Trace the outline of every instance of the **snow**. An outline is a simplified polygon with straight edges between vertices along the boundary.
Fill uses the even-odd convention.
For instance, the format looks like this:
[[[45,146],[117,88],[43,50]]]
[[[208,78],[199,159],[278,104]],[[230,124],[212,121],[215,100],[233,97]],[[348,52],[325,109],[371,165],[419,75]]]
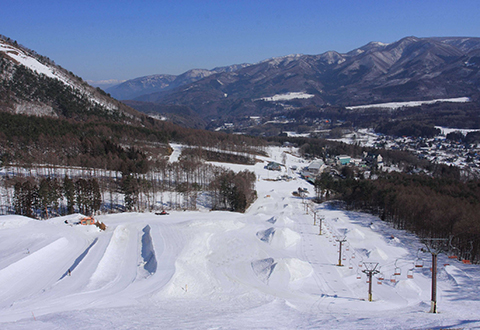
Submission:
[[[412,107],[419,106],[423,104],[433,104],[439,102],[444,102],[463,103],[470,102],[470,98],[466,97],[460,97],[458,98],[440,99],[421,101],[398,102],[394,102],[375,104],[364,105],[356,106],[352,106],[346,107],[346,109],[353,110],[369,108],[381,108],[396,109],[404,107]]]
[[[74,88],[89,98],[91,102],[95,102],[99,105],[104,107],[109,110],[116,110],[117,106],[101,98],[91,97],[89,92],[85,90],[85,87],[76,84],[65,74],[60,71],[54,66],[46,65],[41,63],[35,58],[16,47],[14,47],[0,40],[0,52],[4,52],[8,56],[20,64],[40,74],[43,74],[48,77],[56,79],[73,88]],[[40,109],[38,113],[52,113],[51,107],[46,109]],[[20,113],[26,112],[27,113],[33,113],[30,109],[22,109],[16,109]]]
[[[308,189],[313,196],[313,187],[299,178],[291,181],[269,181],[295,165],[299,167],[307,163],[295,155],[295,148],[271,148],[269,157],[258,157],[263,161],[251,166],[221,164],[237,171],[248,169],[256,172],[258,198],[245,214],[220,211],[173,211],[167,216],[158,216],[152,213],[130,213],[101,215],[96,218],[107,225],[107,231],[100,231],[96,226],[71,225],[80,218],[79,214],[42,221],[12,215],[0,216],[0,328],[5,329],[205,329],[377,329],[480,328],[479,267],[450,260],[443,254],[439,254],[438,295],[438,314],[429,314],[431,277],[429,255],[420,251],[422,244],[415,236],[393,228],[375,216],[341,209],[332,204],[308,204],[318,213],[316,226],[311,211],[307,214],[302,199],[291,194],[300,187]],[[385,280],[373,279],[373,302],[368,301],[368,288],[362,262],[378,262]],[[268,171],[264,167],[267,160],[286,161],[281,173]],[[342,266],[338,266],[338,240],[344,238]],[[426,265],[419,270],[413,266],[418,254]],[[320,215],[324,217],[321,236],[319,234],[318,219]],[[391,282],[395,267],[401,268],[401,273]],[[414,278],[407,278],[407,272],[412,269]]]
[[[43,74],[51,78],[57,79],[63,82],[68,85],[71,85],[64,76],[57,72],[52,67],[45,65],[41,63],[36,59],[28,55],[21,50],[17,48],[4,43],[0,39],[0,51],[6,53],[10,57],[19,63],[40,74]]]
[[[269,97],[260,98],[259,100],[267,101],[271,102],[286,101],[294,99],[307,99],[316,96],[312,94],[308,94],[304,92],[288,92],[290,93],[283,94],[279,94]]]
[[[450,128],[438,126],[436,126],[434,127],[441,130],[441,134],[445,135],[445,136],[452,132],[460,132],[464,135],[466,136],[469,132],[473,132],[480,131],[480,129],[468,129]]]

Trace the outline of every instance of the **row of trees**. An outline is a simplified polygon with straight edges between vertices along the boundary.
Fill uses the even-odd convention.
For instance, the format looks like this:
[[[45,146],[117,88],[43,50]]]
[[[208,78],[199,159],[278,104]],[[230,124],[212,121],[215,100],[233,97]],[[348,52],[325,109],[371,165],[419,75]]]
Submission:
[[[91,214],[100,210],[105,212],[132,211],[149,211],[166,208],[173,209],[196,209],[199,202],[198,197],[203,196],[201,203],[214,209],[222,209],[240,212],[244,212],[255,199],[256,193],[254,189],[255,179],[254,173],[247,171],[235,173],[222,167],[214,166],[189,157],[182,157],[180,161],[171,163],[164,161],[156,162],[151,171],[144,173],[124,173],[99,169],[88,171],[76,170],[69,168],[31,168],[21,171],[8,167],[9,176],[1,177],[4,194],[0,195],[0,202],[2,213],[14,212],[25,216],[47,218],[54,214],[70,214],[76,212]],[[13,210],[7,206],[13,204]]]
[[[76,180],[71,179],[66,175],[62,181],[49,177],[38,179],[31,177],[16,177],[14,180],[14,188],[13,203],[16,214],[23,215],[30,217],[37,217],[48,218],[54,214],[70,214],[74,213],[75,209],[84,214],[91,214],[100,209],[101,201],[100,188],[97,179],[85,179],[81,178]]]
[[[459,250],[454,252],[464,258],[478,261],[480,257],[480,181],[461,182],[458,180],[433,178],[425,175],[415,175],[399,173],[380,174],[379,178],[375,180],[368,180],[356,178],[341,179],[332,177],[327,173],[323,173],[315,182],[315,188],[318,195],[324,198],[338,198],[346,202],[347,208],[355,210],[366,211],[380,216],[383,220],[391,222],[395,228],[408,230],[422,237],[447,238],[454,237],[454,245]]]

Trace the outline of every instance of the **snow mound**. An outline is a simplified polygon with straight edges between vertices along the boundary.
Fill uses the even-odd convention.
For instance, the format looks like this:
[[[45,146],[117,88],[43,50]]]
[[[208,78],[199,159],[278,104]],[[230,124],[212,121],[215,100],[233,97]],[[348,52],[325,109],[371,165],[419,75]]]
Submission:
[[[273,224],[275,224],[277,220],[275,217],[271,217],[271,218],[266,221]]]
[[[151,227],[148,225],[143,228],[142,244],[141,255],[143,259],[142,266],[143,269],[150,274],[154,274],[157,269],[157,261],[155,251],[153,245],[151,234],[150,235]]]
[[[36,220],[21,216],[4,216],[1,218],[0,225],[0,229],[17,228],[30,224],[31,222]]]
[[[283,261],[287,267],[290,273],[290,281],[297,281],[304,278],[311,276],[313,273],[313,269],[310,263],[294,258],[289,258],[287,259],[283,259]]]
[[[275,258],[267,258],[254,261],[251,264],[253,270],[256,276],[263,282],[273,286],[283,287],[288,284],[305,278],[310,276],[313,272],[312,266],[308,263],[295,258],[285,258],[275,262]]]
[[[277,220],[277,224],[283,226],[289,226],[294,224],[294,221],[293,221],[288,217],[281,215]]]
[[[271,243],[270,242],[272,238],[275,234],[275,229],[272,227],[266,230],[257,232],[256,236],[262,241],[267,243]]]
[[[74,262],[65,273],[61,276],[60,280],[62,279],[75,269],[85,257],[98,240],[98,238],[95,238],[94,240],[85,250]]]
[[[272,258],[265,258],[267,259],[256,260],[251,262],[251,266],[255,274],[262,282],[267,283],[272,273],[276,266],[275,260]]]
[[[375,260],[381,259],[384,260],[388,260],[389,257],[388,256],[382,249],[376,248],[375,248],[368,254],[369,258],[371,258]]]
[[[116,228],[108,246],[104,254],[95,271],[91,277],[87,288],[91,290],[99,289],[112,282],[118,277],[124,260],[124,256],[128,254],[128,242],[130,234],[128,227],[121,225]]]
[[[293,246],[296,244],[301,240],[301,235],[296,232],[295,232],[288,228],[283,228],[275,230],[275,235],[274,235],[271,240],[271,244],[273,247],[280,248],[288,248]]]

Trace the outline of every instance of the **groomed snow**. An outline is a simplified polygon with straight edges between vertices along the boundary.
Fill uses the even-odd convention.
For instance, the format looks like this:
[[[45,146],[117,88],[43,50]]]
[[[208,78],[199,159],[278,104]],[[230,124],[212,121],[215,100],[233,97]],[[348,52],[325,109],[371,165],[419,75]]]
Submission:
[[[171,212],[166,216],[158,216],[152,213],[128,213],[97,216],[108,226],[105,233],[93,226],[72,225],[81,215],[74,215],[42,221],[11,215],[0,218],[0,329],[315,329],[399,329],[480,328],[479,267],[450,260],[443,253],[439,257],[438,296],[438,314],[430,314],[430,256],[417,250],[423,246],[416,237],[391,227],[374,216],[340,209],[333,204],[311,205],[317,212],[317,222],[314,226],[312,212],[306,213],[302,199],[290,194],[299,187],[307,188],[310,196],[314,194],[313,187],[299,178],[291,181],[270,181],[281,173],[266,171],[264,161],[251,166],[230,166],[236,171],[247,169],[256,171],[258,198],[245,214],[219,211]],[[368,302],[366,277],[362,272],[364,262],[378,262],[385,280],[375,279],[373,285],[373,302]],[[294,149],[272,149],[271,157],[261,159],[280,161],[286,157],[286,167],[306,165],[303,160],[292,155]],[[345,237],[347,241],[343,246],[342,267],[338,266],[338,240]],[[418,254],[425,263],[423,268],[413,267]],[[319,236],[318,218],[324,216],[322,232]],[[401,275],[392,277],[396,267],[400,268]],[[406,277],[412,268],[414,279]]]
[[[302,92],[292,92],[284,94],[279,94],[269,97],[260,98],[260,100],[267,101],[271,102],[286,101],[294,99],[306,99],[314,97],[315,95]]]
[[[470,98],[466,97],[460,97],[458,98],[440,99],[421,101],[399,102],[394,102],[375,104],[364,105],[356,106],[350,106],[345,108],[351,110],[370,108],[377,108],[396,109],[404,107],[412,107],[419,106],[423,104],[431,104],[439,102],[444,102],[463,103],[470,102]]]

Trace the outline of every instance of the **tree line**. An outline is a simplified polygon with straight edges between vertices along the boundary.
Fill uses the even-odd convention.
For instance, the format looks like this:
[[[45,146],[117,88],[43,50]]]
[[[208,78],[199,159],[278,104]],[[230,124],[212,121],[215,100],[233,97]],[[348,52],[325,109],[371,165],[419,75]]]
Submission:
[[[29,217],[49,218],[54,215],[60,215],[71,214],[77,211],[84,214],[92,214],[99,210],[102,203],[99,184],[97,178],[87,179],[80,178],[75,180],[70,178],[66,175],[62,181],[55,178],[47,177],[42,178],[28,177],[16,177],[13,181],[14,190],[13,197],[13,205],[16,214],[23,215]],[[61,205],[61,201],[66,202]]]
[[[244,212],[256,198],[254,173],[247,171],[235,173],[222,167],[206,164],[198,159],[182,156],[179,162],[160,161],[155,163],[151,170],[145,173],[123,172],[100,169],[89,171],[78,169],[54,167],[50,168],[41,168],[17,169],[10,167],[6,168],[7,175],[0,178],[5,194],[0,195],[1,213],[14,213],[31,217],[48,218],[54,215],[63,215],[77,212],[90,215],[97,212],[148,211],[163,209],[173,209],[192,210],[197,209],[199,196],[202,196],[203,206],[218,210],[226,210]]]
[[[377,215],[383,220],[390,222],[395,228],[408,230],[423,238],[453,238],[452,242],[456,249],[455,253],[462,258],[478,262],[480,258],[480,181],[462,182],[456,179],[436,178],[424,175],[416,175],[392,172],[394,173],[380,173],[378,179],[374,180],[363,179],[356,177],[347,177],[343,179],[324,173],[315,180],[316,195],[323,200],[335,198],[344,201],[348,209],[364,211]]]

